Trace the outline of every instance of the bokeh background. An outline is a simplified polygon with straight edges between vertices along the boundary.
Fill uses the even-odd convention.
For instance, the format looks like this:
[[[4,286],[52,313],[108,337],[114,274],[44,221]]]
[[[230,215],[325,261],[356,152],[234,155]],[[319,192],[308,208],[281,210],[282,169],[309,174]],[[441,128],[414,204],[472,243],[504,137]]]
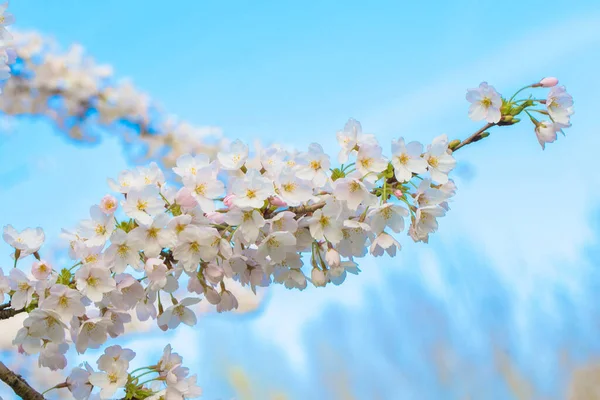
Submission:
[[[227,138],[285,144],[303,149],[318,140],[331,155],[337,152],[335,133],[352,116],[385,145],[399,136],[425,142],[442,133],[462,139],[480,127],[468,119],[465,91],[485,80],[507,96],[523,85],[550,75],[558,77],[576,100],[573,127],[542,152],[529,123],[492,131],[492,136],[460,152],[454,177],[460,190],[429,245],[414,243],[405,236],[402,252],[396,258],[366,258],[360,262],[361,274],[349,277],[341,287],[310,288],[302,292],[273,287],[256,298],[248,296],[244,314],[204,313],[195,328],[181,327],[173,332],[142,328],[117,342],[137,352],[136,365],[154,363],[168,342],[183,356],[210,400],[249,399],[600,399],[600,285],[598,240],[600,195],[598,94],[600,89],[600,4],[594,0],[572,2],[459,0],[448,2],[348,1],[130,1],[21,0],[10,3],[19,29],[40,31],[65,46],[78,42],[96,59],[112,65],[118,77],[128,77],[169,111],[196,125],[220,127]],[[41,226],[60,261],[60,227],[72,228],[108,190],[106,180],[135,163],[116,132],[98,132],[102,140],[92,145],[71,139],[42,118],[4,119],[0,142],[0,223],[18,227]],[[16,366],[41,390],[54,385],[61,375],[40,371],[17,355],[3,327],[1,359]],[[10,248],[1,243],[0,262],[5,269],[11,265]],[[73,363],[95,360],[96,352],[70,358]],[[11,400],[14,395],[1,385],[0,396]]]

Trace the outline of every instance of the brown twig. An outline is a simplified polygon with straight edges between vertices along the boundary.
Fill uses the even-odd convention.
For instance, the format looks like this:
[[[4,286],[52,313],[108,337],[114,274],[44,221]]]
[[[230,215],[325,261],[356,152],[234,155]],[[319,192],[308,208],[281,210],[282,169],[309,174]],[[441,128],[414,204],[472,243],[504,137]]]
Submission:
[[[45,400],[42,394],[38,392],[34,389],[27,383],[23,377],[7,368],[5,364],[0,361],[0,379],[10,387],[11,387],[15,394],[22,398],[24,400]]]
[[[4,309],[0,309],[0,320],[3,320],[11,318],[16,315],[20,313],[25,311],[25,309],[24,308],[17,310],[10,308],[2,308]]]
[[[464,140],[453,149],[453,153],[454,152],[463,147],[475,141],[477,141],[478,137],[485,131],[490,128],[497,124],[494,123],[489,123]]]

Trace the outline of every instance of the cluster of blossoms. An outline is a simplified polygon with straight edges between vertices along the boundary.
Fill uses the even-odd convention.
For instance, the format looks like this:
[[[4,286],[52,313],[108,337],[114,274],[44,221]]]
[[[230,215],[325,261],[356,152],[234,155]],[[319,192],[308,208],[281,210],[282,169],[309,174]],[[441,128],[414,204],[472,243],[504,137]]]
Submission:
[[[0,5],[0,80],[4,80],[10,77],[11,73],[10,65],[15,61],[15,51],[10,47],[13,39],[11,33],[5,27],[14,23],[14,16],[7,12],[8,3],[5,3]]]
[[[185,152],[213,154],[222,138],[220,129],[215,127],[196,127],[167,115],[147,96],[126,80],[115,82],[111,66],[96,64],[93,59],[85,55],[82,46],[74,45],[62,53],[54,42],[34,32],[13,32],[13,50],[10,67],[0,61],[0,79],[13,75],[4,85],[3,94],[0,98],[0,111],[9,116],[40,116],[52,121],[60,130],[76,141],[95,142],[100,131],[114,132],[123,138],[133,159],[158,159],[166,166],[172,166],[177,158]],[[1,23],[12,23],[12,17],[5,15]],[[2,61],[8,60],[4,51],[0,46]],[[0,40],[8,34],[1,27]]]
[[[518,123],[516,116],[524,110],[534,122],[540,143],[554,141],[544,135],[543,125],[566,127],[572,111],[572,98],[562,89],[553,85],[547,100],[501,100],[493,87],[484,83],[468,92],[471,118],[489,120],[487,125],[465,140],[450,140],[443,134],[426,146],[400,138],[392,141],[388,158],[374,135],[363,133],[359,122],[351,118],[337,135],[340,151],[336,160],[342,165],[333,168],[331,159],[316,142],[305,152],[289,151],[275,144],[252,154],[248,146],[237,140],[217,153],[215,160],[204,154],[179,156],[172,173],[180,178],[177,183],[169,183],[156,163],[122,172],[116,180],[108,179],[112,191],[90,209],[90,218],[81,222],[77,230],[62,232],[70,244],[69,255],[74,261],[73,267],[57,269],[38,254],[45,238],[41,228],[18,231],[9,225],[4,228],[3,239],[14,248],[14,264],[32,254],[31,277],[14,267],[7,276],[0,275],[0,295],[11,296],[3,311],[8,317],[22,311],[30,313],[14,341],[22,353],[39,354],[39,365],[53,369],[64,368],[69,341],[79,353],[102,346],[109,337],[121,336],[134,311],[140,320],[154,319],[162,330],[174,329],[181,324],[196,325],[194,306],[204,298],[220,312],[238,308],[237,300],[224,284],[227,277],[253,289],[277,284],[303,291],[310,281],[316,287],[343,283],[348,273],[358,274],[356,259],[369,254],[394,256],[401,245],[393,235],[405,230],[415,242],[425,242],[438,227],[438,218],[445,215],[457,187],[448,176],[455,166],[454,151],[488,136],[487,128]],[[134,385],[124,366],[99,363],[102,372],[90,375],[89,383],[102,389],[100,396],[107,399],[118,388],[146,390]],[[184,387],[168,399],[182,398],[196,394],[195,383],[177,373],[163,379],[169,387]],[[546,114],[552,122],[538,122],[530,112]],[[548,86],[547,79],[528,87]],[[545,104],[547,109],[534,109],[537,103]]]

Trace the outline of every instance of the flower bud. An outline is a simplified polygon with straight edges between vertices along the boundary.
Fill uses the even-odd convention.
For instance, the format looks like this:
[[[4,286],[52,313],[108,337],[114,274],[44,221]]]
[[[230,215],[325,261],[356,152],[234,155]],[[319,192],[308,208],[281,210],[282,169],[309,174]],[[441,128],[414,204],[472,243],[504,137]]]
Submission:
[[[287,207],[287,203],[279,197],[277,196],[273,196],[268,198],[271,205],[278,207]]]
[[[177,193],[175,197],[175,202],[179,205],[185,210],[190,210],[196,207],[197,203],[196,199],[193,197],[191,192],[188,188],[182,187]]]
[[[236,196],[232,194],[231,194],[224,196],[223,202],[226,207],[231,207],[233,204],[233,200],[234,200]]]
[[[221,224],[224,222],[225,218],[225,213],[215,212],[209,212],[211,213],[206,213],[205,215],[212,223],[217,224]]]
[[[230,311],[238,308],[238,302],[235,296],[230,292],[230,291],[226,290],[221,292],[221,300],[219,304],[217,304],[217,312]]]
[[[311,279],[315,287],[323,287],[327,284],[327,279],[325,274],[321,269],[317,268],[313,268],[313,269],[311,273]]]
[[[539,83],[542,87],[547,88],[553,87],[557,85],[558,83],[558,79],[554,77],[544,77]]]
[[[334,266],[339,266],[341,262],[340,255],[338,251],[332,248],[327,251],[325,257],[328,265],[333,267]]]
[[[403,192],[399,189],[397,189],[393,191],[393,195],[399,199],[403,197]]]
[[[101,199],[99,207],[100,207],[101,211],[108,215],[112,214],[116,211],[118,204],[117,199],[113,196],[109,194],[107,194]]]
[[[221,297],[219,294],[213,287],[209,286],[205,286],[204,289],[204,295],[208,302],[214,305],[219,304],[221,301]]]

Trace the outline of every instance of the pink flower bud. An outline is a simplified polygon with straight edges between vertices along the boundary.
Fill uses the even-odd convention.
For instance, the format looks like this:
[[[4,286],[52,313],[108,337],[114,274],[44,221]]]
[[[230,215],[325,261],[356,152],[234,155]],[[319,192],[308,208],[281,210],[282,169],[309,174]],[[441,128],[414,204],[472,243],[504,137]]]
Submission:
[[[282,199],[281,198],[276,196],[273,196],[269,198],[270,205],[271,204],[277,207],[287,207],[287,203]]]
[[[224,203],[226,207],[231,207],[233,204],[233,200],[234,200],[236,196],[232,194],[228,195],[226,195],[223,200],[223,204]]]
[[[21,354],[27,354],[24,349],[22,345],[18,345],[18,353]]]
[[[175,197],[175,202],[180,205],[182,209],[186,210],[190,210],[196,207],[198,203],[196,199],[192,195],[191,191],[187,188],[183,186],[177,193]]]
[[[225,218],[225,213],[215,212],[209,212],[211,213],[206,213],[205,215],[212,223],[217,224],[221,224],[224,222]]]
[[[558,83],[558,79],[554,77],[544,77],[539,83],[541,86],[547,88],[556,86]]]
[[[101,199],[99,207],[100,207],[101,211],[108,215],[112,214],[116,211],[118,204],[117,199],[113,196],[109,194],[107,194]]]
[[[399,189],[397,189],[393,191],[393,195],[399,199],[402,198],[403,194],[401,190]]]

